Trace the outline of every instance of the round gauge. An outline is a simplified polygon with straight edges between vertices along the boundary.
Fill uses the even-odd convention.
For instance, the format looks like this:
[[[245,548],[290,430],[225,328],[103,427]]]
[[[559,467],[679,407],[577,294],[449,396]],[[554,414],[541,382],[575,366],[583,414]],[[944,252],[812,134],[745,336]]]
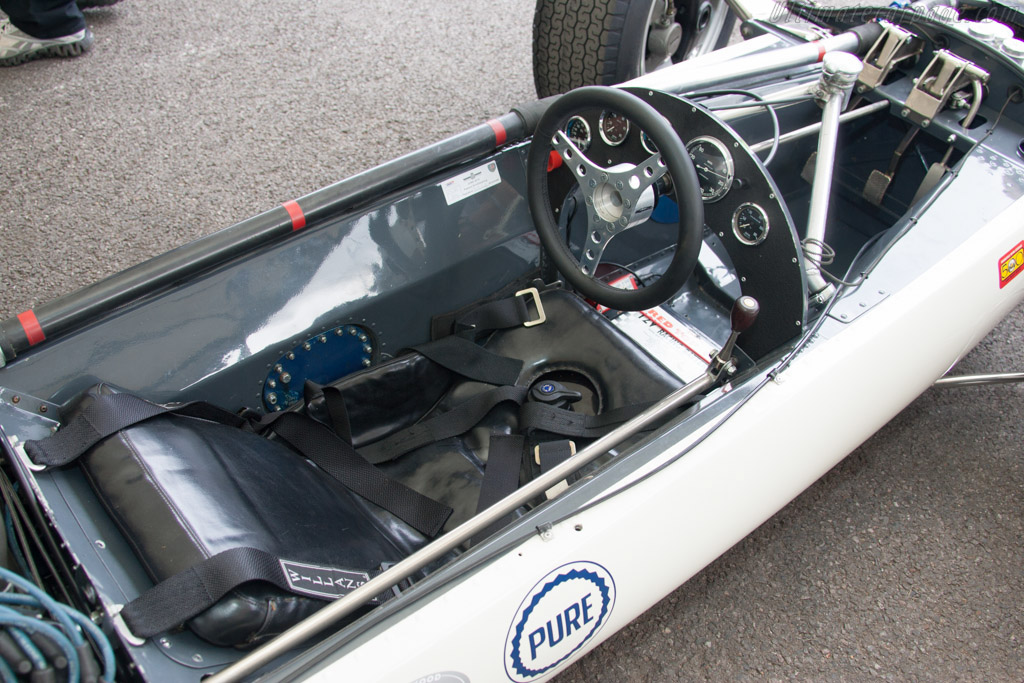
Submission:
[[[725,145],[717,139],[709,136],[695,138],[688,143],[686,148],[693,162],[699,181],[702,199],[706,202],[714,202],[720,200],[730,189],[734,179],[734,164],[732,156]]]
[[[602,139],[610,146],[618,146],[624,142],[630,130],[630,123],[627,118],[619,114],[607,110],[601,113],[599,121],[599,131]]]
[[[754,246],[761,244],[766,239],[770,227],[768,217],[764,209],[757,204],[748,202],[740,205],[735,211],[732,218],[733,233],[740,242],[747,245]]]
[[[648,153],[652,154],[658,154],[658,150],[652,138],[645,132],[641,130],[641,143],[643,147]]]
[[[592,139],[590,126],[585,119],[577,115],[570,118],[565,127],[565,134],[579,150],[581,152],[585,152],[589,149]]]

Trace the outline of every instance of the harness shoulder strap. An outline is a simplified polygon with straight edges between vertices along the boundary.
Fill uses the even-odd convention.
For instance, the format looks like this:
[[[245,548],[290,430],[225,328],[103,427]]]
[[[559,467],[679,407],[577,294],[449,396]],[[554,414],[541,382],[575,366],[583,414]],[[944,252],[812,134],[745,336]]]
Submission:
[[[524,387],[510,386],[501,386],[479,394],[461,403],[451,410],[399,431],[379,441],[361,448],[360,452],[370,463],[378,464],[392,460],[419,447],[461,434],[477,425],[491,409],[501,403],[508,401],[520,404],[525,400],[528,389]]]
[[[85,408],[54,434],[44,439],[26,442],[25,451],[36,464],[52,467],[58,467],[71,463],[102,440],[126,428],[160,415],[174,414],[217,422],[235,427],[243,427],[247,421],[239,416],[205,402],[196,402],[167,406],[152,403],[136,396],[125,393],[98,395]]]

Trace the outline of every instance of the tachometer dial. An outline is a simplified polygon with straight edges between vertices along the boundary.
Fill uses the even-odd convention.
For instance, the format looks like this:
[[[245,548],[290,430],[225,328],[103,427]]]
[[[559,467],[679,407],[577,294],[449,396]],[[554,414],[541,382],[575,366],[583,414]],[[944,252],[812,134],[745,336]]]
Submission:
[[[628,119],[620,114],[605,110],[601,115],[599,121],[599,132],[604,142],[611,146],[617,146],[623,143],[628,135],[630,128],[630,123]]]
[[[590,126],[585,119],[578,115],[570,118],[565,127],[565,134],[581,152],[585,152],[589,149],[592,139]]]
[[[738,206],[732,217],[733,233],[740,242],[747,245],[754,246],[761,244],[766,238],[770,228],[768,216],[763,208],[754,203],[745,203]]]
[[[732,156],[725,145],[717,139],[712,137],[699,137],[692,140],[687,144],[686,148],[693,162],[699,181],[702,199],[706,202],[714,202],[720,200],[730,189],[734,179],[734,164]]]

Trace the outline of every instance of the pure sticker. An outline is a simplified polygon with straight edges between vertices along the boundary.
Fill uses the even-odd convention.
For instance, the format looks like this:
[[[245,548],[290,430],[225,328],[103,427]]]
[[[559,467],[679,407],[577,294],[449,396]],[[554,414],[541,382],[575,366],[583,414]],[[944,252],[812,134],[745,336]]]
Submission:
[[[1024,240],[999,259],[999,276],[1000,290],[1004,287],[1020,273],[1024,262]]]
[[[500,176],[495,162],[491,162],[449,179],[440,184],[447,204],[450,206],[501,182]]]
[[[531,589],[518,608],[506,639],[505,654],[505,669],[510,680],[520,683],[531,681],[563,663],[593,638],[607,621],[614,606],[616,594],[614,581],[609,571],[601,565],[591,562],[579,561],[564,565],[546,575]]]
[[[366,583],[370,579],[367,573],[314,565],[281,559],[279,561],[289,587],[295,592],[319,598],[336,599],[345,595]]]

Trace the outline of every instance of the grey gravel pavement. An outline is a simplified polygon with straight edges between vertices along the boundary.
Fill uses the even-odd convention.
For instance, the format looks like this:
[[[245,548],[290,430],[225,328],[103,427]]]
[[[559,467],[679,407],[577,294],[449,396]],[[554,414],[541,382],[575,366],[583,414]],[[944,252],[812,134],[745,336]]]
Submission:
[[[416,3],[373,0],[233,0],[161,3],[126,0],[115,7],[87,12],[97,42],[92,52],[76,60],[46,60],[0,72],[0,316],[6,317],[176,246],[506,111],[533,96],[530,63],[532,0],[451,0]],[[561,676],[560,681],[821,680],[1024,681],[1024,537],[1022,443],[1024,439],[1024,386],[929,391],[803,495],[683,587]],[[1018,309],[962,363],[965,372],[1019,368],[1024,314]],[[916,349],[910,345],[893,353],[892,362]]]

